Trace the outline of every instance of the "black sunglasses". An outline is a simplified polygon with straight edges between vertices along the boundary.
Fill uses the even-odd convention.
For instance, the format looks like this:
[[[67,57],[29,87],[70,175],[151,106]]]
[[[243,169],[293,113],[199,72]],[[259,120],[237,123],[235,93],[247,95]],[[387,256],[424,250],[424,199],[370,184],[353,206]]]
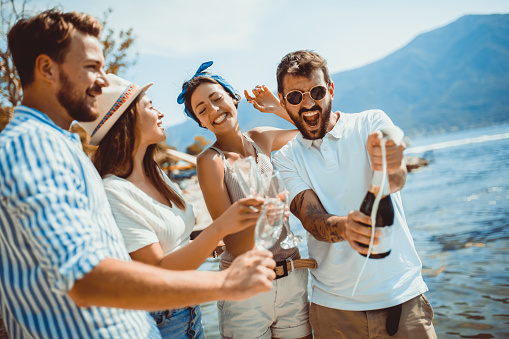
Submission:
[[[308,93],[312,99],[318,101],[318,100],[322,100],[325,96],[327,92],[327,88],[326,87],[321,85],[317,85],[312,88],[308,91],[306,92],[302,92],[298,90],[293,90],[287,93],[285,97],[286,97],[287,102],[291,104],[292,105],[297,105],[301,103],[305,94]]]

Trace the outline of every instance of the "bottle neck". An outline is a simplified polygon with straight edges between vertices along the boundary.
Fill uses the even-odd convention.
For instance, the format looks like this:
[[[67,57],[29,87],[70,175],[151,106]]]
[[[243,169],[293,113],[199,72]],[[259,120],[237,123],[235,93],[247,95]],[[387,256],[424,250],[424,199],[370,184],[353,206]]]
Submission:
[[[372,193],[376,196],[380,190],[382,184],[383,178],[384,180],[383,172],[379,171],[374,171],[371,184],[369,191]],[[385,186],[383,191],[382,194],[383,197],[388,195],[389,193],[389,185],[388,174],[385,179]]]

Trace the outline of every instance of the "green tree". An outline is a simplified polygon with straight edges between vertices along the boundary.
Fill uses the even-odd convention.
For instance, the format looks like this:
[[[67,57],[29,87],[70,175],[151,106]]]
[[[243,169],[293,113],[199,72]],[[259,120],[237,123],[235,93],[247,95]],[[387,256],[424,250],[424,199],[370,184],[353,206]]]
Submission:
[[[11,55],[7,45],[7,34],[16,21],[17,21],[24,16],[26,0],[20,4],[16,5],[13,0],[0,0],[0,40],[0,104],[4,107],[6,102],[13,106],[20,104],[22,94],[21,85],[17,71],[13,64]]]
[[[101,42],[103,46],[103,53],[105,57],[105,69],[106,73],[120,74],[125,70],[135,64],[138,55],[137,51],[132,57],[130,54],[132,45],[134,44],[135,38],[132,27],[126,30],[121,30],[117,33],[112,29],[107,26],[108,19],[113,10],[109,7],[104,13],[101,22],[103,26],[103,29]]]

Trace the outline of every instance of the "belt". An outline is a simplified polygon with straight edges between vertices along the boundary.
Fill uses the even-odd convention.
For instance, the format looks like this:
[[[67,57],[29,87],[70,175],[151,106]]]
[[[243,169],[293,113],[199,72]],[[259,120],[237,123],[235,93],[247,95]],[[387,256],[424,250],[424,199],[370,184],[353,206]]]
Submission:
[[[164,317],[165,318],[170,318],[174,312],[183,310],[187,309],[191,310],[196,308],[198,306],[187,306],[189,307],[185,307],[170,309],[157,311],[153,311],[149,312],[153,317],[160,316]]]
[[[276,280],[280,278],[288,276],[288,273],[293,271],[297,269],[304,268],[313,269],[317,268],[317,264],[316,260],[312,259],[300,259],[292,260],[291,258],[285,259],[287,260],[277,262],[274,270],[276,274]]]
[[[297,269],[306,268],[313,269],[317,268],[317,264],[316,260],[312,259],[297,259],[287,258],[286,260],[277,262],[274,271],[276,274],[276,280],[284,277],[288,276],[288,273],[293,271]],[[227,269],[232,263],[224,260],[221,260],[221,270]]]

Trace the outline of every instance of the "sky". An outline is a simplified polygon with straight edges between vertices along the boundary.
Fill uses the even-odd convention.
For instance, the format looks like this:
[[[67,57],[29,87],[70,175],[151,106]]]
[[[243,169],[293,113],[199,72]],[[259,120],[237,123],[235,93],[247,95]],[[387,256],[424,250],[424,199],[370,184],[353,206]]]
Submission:
[[[435,0],[419,1],[397,0],[361,0],[357,1],[333,0],[149,0],[142,1],[124,0],[60,0],[60,9],[64,11],[81,11],[101,18],[108,8],[113,9],[106,26],[117,31],[133,28],[136,40],[131,52],[137,53],[136,64],[120,75],[141,86],[151,82],[155,84],[146,92],[156,106],[164,112],[163,124],[169,126],[178,124],[186,120],[182,106],[175,103],[183,82],[191,77],[202,62],[211,60],[215,63],[209,70],[226,78],[240,94],[259,84],[266,84],[274,93],[277,85],[275,73],[278,63],[285,54],[297,50],[304,49],[316,51],[327,60],[330,73],[336,73],[361,67],[381,59],[405,46],[417,36],[453,22],[464,15],[473,14],[509,14],[509,0]],[[55,0],[28,0],[26,10],[35,12],[55,7]]]

